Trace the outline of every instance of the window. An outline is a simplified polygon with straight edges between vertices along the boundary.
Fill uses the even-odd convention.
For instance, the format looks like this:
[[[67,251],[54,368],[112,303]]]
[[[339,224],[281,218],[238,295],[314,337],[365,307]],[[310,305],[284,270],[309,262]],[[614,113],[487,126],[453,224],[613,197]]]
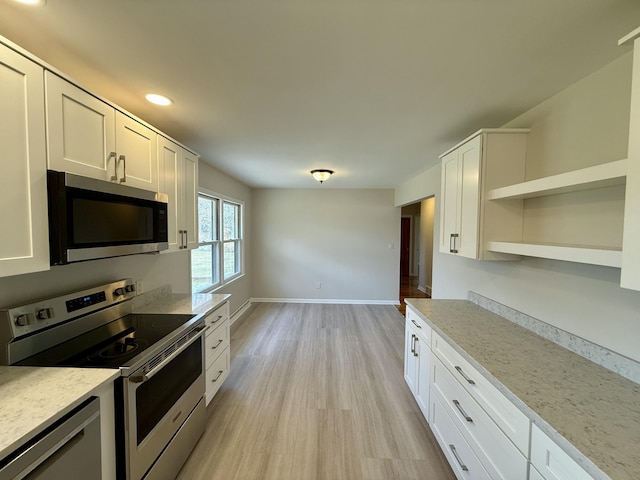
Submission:
[[[232,280],[242,274],[242,203],[214,194],[200,193],[198,200],[199,228],[199,247],[191,252],[192,280],[192,291],[195,293],[214,289]]]

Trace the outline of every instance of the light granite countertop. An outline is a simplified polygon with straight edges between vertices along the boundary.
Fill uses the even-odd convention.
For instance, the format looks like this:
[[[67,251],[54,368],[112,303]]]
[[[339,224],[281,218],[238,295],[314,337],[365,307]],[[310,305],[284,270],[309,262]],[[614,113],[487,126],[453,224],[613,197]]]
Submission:
[[[120,376],[120,371],[116,369],[92,369],[45,367],[0,366],[0,459],[11,453],[25,442],[52,424],[95,393],[102,387]]]
[[[538,426],[596,479],[610,478],[616,480],[637,479],[640,471],[640,385],[606,369],[534,333],[466,300],[446,300],[406,299],[407,303],[413,307],[428,324],[482,373]]]
[[[151,302],[144,305],[134,307],[134,313],[155,313],[178,314],[207,314],[219,306],[230,298],[230,294],[180,294],[169,293],[157,297],[151,300]]]

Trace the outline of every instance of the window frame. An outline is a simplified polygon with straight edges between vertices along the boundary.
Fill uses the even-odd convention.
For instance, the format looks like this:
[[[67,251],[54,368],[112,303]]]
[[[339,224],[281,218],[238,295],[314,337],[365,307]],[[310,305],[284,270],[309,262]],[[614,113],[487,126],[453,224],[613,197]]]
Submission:
[[[191,260],[190,263],[190,272],[192,293],[209,293],[219,289],[231,283],[244,275],[245,256],[244,239],[244,202],[238,199],[202,188],[198,190],[198,199],[201,197],[209,199],[216,200],[218,209],[217,216],[217,238],[211,241],[203,242],[199,239],[198,243],[198,247],[211,245],[212,249],[212,255],[218,255],[217,275],[218,281],[198,291],[193,291],[193,272]],[[238,234],[237,238],[224,241],[224,203],[233,205],[238,207],[238,224],[237,226]],[[234,243],[236,251],[235,259],[238,264],[238,271],[226,279],[224,275],[224,247],[225,243]],[[200,220],[200,215],[198,215],[198,223]]]

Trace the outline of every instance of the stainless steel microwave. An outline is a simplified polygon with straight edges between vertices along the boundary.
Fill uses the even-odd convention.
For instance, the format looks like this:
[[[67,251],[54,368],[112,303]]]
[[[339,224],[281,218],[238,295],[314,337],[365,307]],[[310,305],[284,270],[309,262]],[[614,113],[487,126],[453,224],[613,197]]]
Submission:
[[[80,176],[68,173],[49,170],[47,176],[49,222],[50,258],[51,265],[60,265],[74,262],[134,254],[158,252],[168,248],[168,220],[167,203],[159,200],[157,193],[105,181]]]

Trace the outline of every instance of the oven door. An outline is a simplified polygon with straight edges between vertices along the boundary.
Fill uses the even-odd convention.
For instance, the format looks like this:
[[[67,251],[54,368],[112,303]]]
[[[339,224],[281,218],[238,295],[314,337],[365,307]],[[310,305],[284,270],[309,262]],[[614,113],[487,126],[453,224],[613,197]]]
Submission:
[[[203,337],[205,331],[201,331],[181,346],[170,356],[146,373],[141,368],[123,381],[126,461],[127,479],[136,480],[142,478],[155,462],[187,419],[191,419],[190,415],[202,399],[205,391]],[[200,434],[204,429],[204,425],[200,425]]]

